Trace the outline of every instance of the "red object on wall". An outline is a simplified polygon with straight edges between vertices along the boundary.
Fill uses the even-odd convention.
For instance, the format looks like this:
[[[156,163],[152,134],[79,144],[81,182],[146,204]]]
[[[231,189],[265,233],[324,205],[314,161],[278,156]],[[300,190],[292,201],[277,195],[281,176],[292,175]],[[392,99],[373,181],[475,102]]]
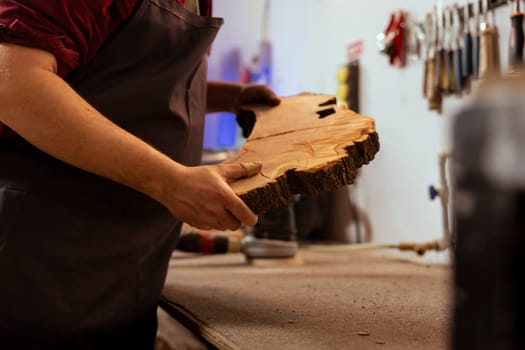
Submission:
[[[401,67],[405,65],[404,39],[405,33],[405,13],[401,10],[391,13],[390,21],[387,26],[385,30],[385,42],[387,49],[385,53],[389,56],[391,65]]]
[[[358,40],[347,45],[347,50],[346,52],[348,61],[352,61],[360,57],[363,52],[363,48],[364,44],[363,40]]]

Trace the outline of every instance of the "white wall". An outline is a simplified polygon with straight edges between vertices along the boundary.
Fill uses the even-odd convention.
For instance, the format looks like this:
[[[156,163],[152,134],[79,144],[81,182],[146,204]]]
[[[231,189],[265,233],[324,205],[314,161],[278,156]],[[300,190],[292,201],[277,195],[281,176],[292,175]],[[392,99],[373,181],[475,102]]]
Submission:
[[[364,52],[361,58],[361,113],[374,118],[380,139],[381,149],[375,160],[363,168],[356,185],[359,206],[369,212],[374,228],[375,241],[396,242],[400,240],[427,240],[438,238],[442,233],[440,201],[431,202],[428,197],[428,185],[439,184],[437,156],[439,152],[448,148],[448,124],[457,109],[466,104],[469,98],[448,97],[445,101],[443,116],[429,112],[421,91],[423,69],[421,62],[411,62],[403,69],[391,67],[386,57],[376,50],[376,35],[386,27],[390,14],[400,6],[420,21],[436,2],[431,0],[405,0],[399,3],[388,0],[353,1],[349,0],[271,0],[270,32],[274,53],[274,88],[281,95],[290,95],[305,91],[334,94],[336,90],[335,74],[340,64],[346,64],[345,49],[348,43],[363,39]],[[214,45],[212,60],[229,48],[240,47],[247,62],[256,53],[260,32],[264,0],[214,0],[214,14],[225,18],[225,24]],[[500,27],[501,62],[506,62],[506,42],[508,37],[510,8],[497,9],[496,22]]]

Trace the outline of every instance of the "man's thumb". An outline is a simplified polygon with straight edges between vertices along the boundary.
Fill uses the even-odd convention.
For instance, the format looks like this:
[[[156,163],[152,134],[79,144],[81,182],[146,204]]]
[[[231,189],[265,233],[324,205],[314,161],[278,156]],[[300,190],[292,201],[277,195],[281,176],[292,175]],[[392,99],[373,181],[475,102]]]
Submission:
[[[221,166],[221,171],[222,175],[226,180],[227,182],[231,182],[237,179],[249,177],[253,176],[259,173],[262,167],[262,162],[244,162],[246,163],[231,164],[227,166]]]

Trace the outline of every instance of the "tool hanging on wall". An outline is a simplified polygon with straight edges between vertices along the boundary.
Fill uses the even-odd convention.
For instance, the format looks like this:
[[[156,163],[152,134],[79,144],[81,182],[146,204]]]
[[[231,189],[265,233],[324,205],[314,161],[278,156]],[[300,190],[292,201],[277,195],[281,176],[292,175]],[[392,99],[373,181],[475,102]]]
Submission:
[[[457,92],[459,83],[456,79],[455,69],[456,53],[458,49],[457,44],[455,38],[455,29],[453,25],[452,15],[453,11],[453,7],[448,7],[444,9],[444,35],[445,45],[444,43],[445,51],[445,73],[444,77],[446,80],[443,86],[446,87],[446,92],[443,93],[452,94]]]
[[[489,24],[488,13],[489,10],[488,5],[488,0],[482,0],[482,6],[481,13],[483,18],[480,24],[480,36],[479,71],[479,79],[485,79],[496,75],[498,71],[498,60],[497,53],[496,28]]]
[[[409,13],[405,13],[405,37],[406,55],[410,60],[414,61],[418,61],[422,59],[422,55],[425,38],[425,33],[423,24],[416,21]]]
[[[391,65],[399,67],[404,67],[408,60],[417,61],[421,60],[423,55],[425,42],[425,31],[423,27],[423,23],[418,22],[406,11],[399,10],[391,14],[389,22],[384,32],[377,35],[377,46],[380,52],[389,56],[389,61]]]
[[[438,4],[436,7],[437,29],[438,37],[437,41],[436,56],[436,69],[435,73],[436,77],[435,81],[436,85],[436,90],[440,93],[444,95],[448,94],[449,90],[448,69],[447,63],[448,59],[448,55],[446,50],[445,43],[444,11],[442,5]]]
[[[437,27],[437,16],[435,11],[434,11],[426,15],[425,26],[424,24],[425,38],[425,51],[426,53],[424,65],[423,82],[423,95],[428,101],[428,108],[431,110],[436,110],[440,114],[442,107],[442,97],[441,92],[437,89],[436,76],[435,72],[436,70],[436,54],[438,38]]]
[[[377,44],[380,52],[385,54],[389,57],[389,61],[392,66],[403,67],[405,64],[405,30],[406,26],[405,19],[405,14],[403,10],[399,10],[392,13],[388,25],[383,33],[378,34],[377,39]]]
[[[462,70],[462,57],[464,54],[461,41],[462,37],[461,29],[462,25],[460,15],[460,11],[458,6],[454,5],[451,9],[451,19],[452,41],[452,51],[453,63],[453,71],[454,81],[453,92],[459,95],[463,92],[464,88],[464,78]]]
[[[444,5],[442,1],[437,2],[432,12],[427,14],[423,23],[419,23],[411,18],[408,12],[398,11],[392,14],[386,30],[377,36],[379,50],[390,57],[392,65],[403,66],[407,63],[403,56],[418,59],[423,56],[424,64],[422,94],[428,101],[429,110],[441,111],[443,96],[461,96],[465,93],[469,93],[474,80],[485,79],[499,76],[501,72],[498,29],[494,19],[489,20],[489,10],[494,18],[492,11],[497,8],[514,2],[515,10],[511,16],[512,29],[509,41],[509,71],[514,72],[524,67],[523,58],[525,35],[523,26],[524,14],[520,9],[520,0],[464,0],[463,7],[456,3],[452,5]]]
[[[469,6],[469,2],[467,0],[463,9],[463,33],[462,60],[461,65],[462,79],[466,89],[468,89],[473,72],[473,39],[470,22]],[[458,11],[459,14],[459,8]]]
[[[459,12],[459,7],[455,5],[444,8],[439,3],[437,7],[438,26],[438,30],[441,34],[438,40],[441,42],[441,48],[439,56],[439,64],[435,75],[440,77],[439,88],[441,92],[446,95],[451,94],[455,94],[459,95],[463,92],[464,84],[462,69],[462,58],[463,52],[461,42],[461,20]]]
[[[515,10],[511,16],[511,29],[509,41],[509,73],[513,73],[523,68],[523,56],[524,36],[523,21],[524,15],[520,8],[520,0],[515,0]]]
[[[433,85],[433,77],[429,73],[434,71],[435,48],[433,41],[434,36],[433,33],[433,18],[432,14],[427,14],[425,18],[424,27],[425,36],[424,47],[424,60],[423,69],[424,67],[422,90],[423,96],[428,99],[430,96]]]
[[[475,80],[479,77],[479,70],[480,48],[480,2],[477,0],[472,3],[472,7],[474,12],[474,33],[472,41],[472,68],[473,66],[472,75]]]

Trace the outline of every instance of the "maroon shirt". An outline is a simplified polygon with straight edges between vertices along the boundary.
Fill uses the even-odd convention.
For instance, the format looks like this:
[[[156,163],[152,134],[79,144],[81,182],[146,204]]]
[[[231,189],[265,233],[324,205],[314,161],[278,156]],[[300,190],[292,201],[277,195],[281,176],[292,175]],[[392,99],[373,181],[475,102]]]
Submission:
[[[58,66],[58,75],[65,79],[73,70],[81,69],[89,63],[109,36],[132,15],[141,0],[0,0],[0,42],[5,42],[42,49],[51,53],[56,57]],[[211,15],[211,0],[200,0],[201,13],[205,15]],[[0,122],[0,139],[14,135],[9,129]],[[182,4],[185,0],[172,0]]]

